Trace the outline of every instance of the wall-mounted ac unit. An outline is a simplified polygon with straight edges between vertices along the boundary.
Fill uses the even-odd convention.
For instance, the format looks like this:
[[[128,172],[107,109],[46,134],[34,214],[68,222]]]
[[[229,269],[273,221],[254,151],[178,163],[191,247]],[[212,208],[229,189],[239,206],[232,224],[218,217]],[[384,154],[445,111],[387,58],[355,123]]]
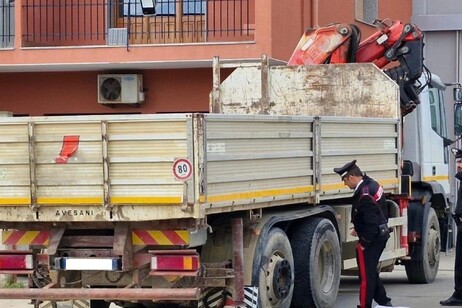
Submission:
[[[144,101],[144,97],[142,75],[138,74],[100,74],[98,77],[98,103],[103,104],[136,104]]]

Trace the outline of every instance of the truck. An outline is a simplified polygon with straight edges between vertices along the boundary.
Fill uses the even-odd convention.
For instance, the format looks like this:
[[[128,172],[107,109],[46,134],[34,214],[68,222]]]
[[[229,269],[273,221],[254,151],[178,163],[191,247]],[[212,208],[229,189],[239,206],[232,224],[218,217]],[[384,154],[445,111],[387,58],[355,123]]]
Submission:
[[[450,217],[451,205],[448,193],[448,152],[444,144],[446,129],[443,98],[444,85],[435,76],[420,89],[418,106],[404,118],[400,86],[374,63],[353,63],[310,65],[273,65],[264,55],[258,63],[221,64],[218,57],[214,58],[213,81],[209,113],[125,114],[41,117],[1,117],[0,122],[0,222],[3,244],[11,248],[0,251],[0,274],[29,275],[29,287],[22,289],[0,289],[0,298],[31,299],[34,307],[56,307],[66,301],[77,307],[83,299],[93,308],[107,308],[112,303],[125,307],[189,306],[194,307],[332,307],[336,300],[341,274],[357,273],[354,250],[358,239],[350,235],[351,192],[332,169],[356,158],[362,170],[379,182],[386,193],[390,216],[388,225],[393,231],[380,261],[381,271],[391,271],[397,265],[404,265],[411,283],[431,283],[437,274],[440,250],[447,247],[442,240],[451,230]],[[222,81],[220,73],[231,65],[234,71]]]

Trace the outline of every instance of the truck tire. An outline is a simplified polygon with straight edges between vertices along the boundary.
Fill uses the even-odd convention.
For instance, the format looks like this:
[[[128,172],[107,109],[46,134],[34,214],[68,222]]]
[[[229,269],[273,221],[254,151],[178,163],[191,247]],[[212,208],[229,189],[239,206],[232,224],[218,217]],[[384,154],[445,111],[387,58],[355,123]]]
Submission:
[[[423,222],[422,237],[423,239],[421,245],[415,247],[421,250],[419,252],[421,257],[405,263],[406,274],[410,283],[431,283],[436,276],[439,265],[440,239],[440,229],[438,219],[435,210],[430,206],[426,221]]]
[[[284,231],[279,228],[272,228],[261,242],[261,256],[259,264],[254,270],[258,272],[259,307],[271,308],[269,307],[289,308],[292,300],[292,296],[294,285],[293,276],[294,278],[294,261],[291,246],[288,238]]]
[[[323,218],[313,218],[305,221],[298,224],[293,231],[291,241],[293,248],[295,266],[294,293],[292,303],[292,307],[309,307],[328,308],[334,306],[338,294],[341,271],[341,250],[336,230],[334,226],[330,220]]]

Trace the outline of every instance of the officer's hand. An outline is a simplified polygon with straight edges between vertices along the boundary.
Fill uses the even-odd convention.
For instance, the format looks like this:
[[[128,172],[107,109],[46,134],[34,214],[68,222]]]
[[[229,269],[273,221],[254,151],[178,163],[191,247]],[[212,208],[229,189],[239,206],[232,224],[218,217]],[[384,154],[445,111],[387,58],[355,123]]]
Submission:
[[[357,237],[357,234],[355,230],[353,229],[350,234],[351,236],[356,237]]]
[[[459,214],[457,214],[453,213],[452,216],[458,228],[462,223],[462,216]]]

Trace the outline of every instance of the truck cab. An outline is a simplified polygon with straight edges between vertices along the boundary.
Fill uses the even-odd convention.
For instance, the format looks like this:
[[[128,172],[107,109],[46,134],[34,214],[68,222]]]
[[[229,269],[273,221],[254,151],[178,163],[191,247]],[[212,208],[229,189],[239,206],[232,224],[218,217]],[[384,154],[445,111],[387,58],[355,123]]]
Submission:
[[[441,238],[441,251],[446,251],[451,248],[453,244],[450,236],[453,224],[450,215],[452,208],[452,192],[449,175],[450,156],[448,147],[452,142],[448,137],[444,96],[446,86],[437,75],[429,73],[422,76],[420,80],[421,84],[428,83],[420,95],[421,105],[412,113],[407,115],[403,120],[403,151],[402,158],[404,162],[403,175],[411,177],[411,192],[412,198],[416,202],[411,202],[409,215],[425,215],[425,210],[422,210],[422,204],[429,203],[436,213],[439,223]],[[413,230],[419,229],[410,220],[409,225],[411,238]]]
[[[415,112],[408,114],[403,120],[403,160],[408,161],[412,166],[411,174],[413,185],[419,185],[419,183],[427,183],[431,182],[442,187],[444,191],[449,192],[448,170],[449,156],[445,141],[447,138],[447,128],[443,94],[446,88],[439,77],[433,73],[429,75],[428,85],[420,94],[421,103]],[[422,77],[421,82],[426,82]]]

